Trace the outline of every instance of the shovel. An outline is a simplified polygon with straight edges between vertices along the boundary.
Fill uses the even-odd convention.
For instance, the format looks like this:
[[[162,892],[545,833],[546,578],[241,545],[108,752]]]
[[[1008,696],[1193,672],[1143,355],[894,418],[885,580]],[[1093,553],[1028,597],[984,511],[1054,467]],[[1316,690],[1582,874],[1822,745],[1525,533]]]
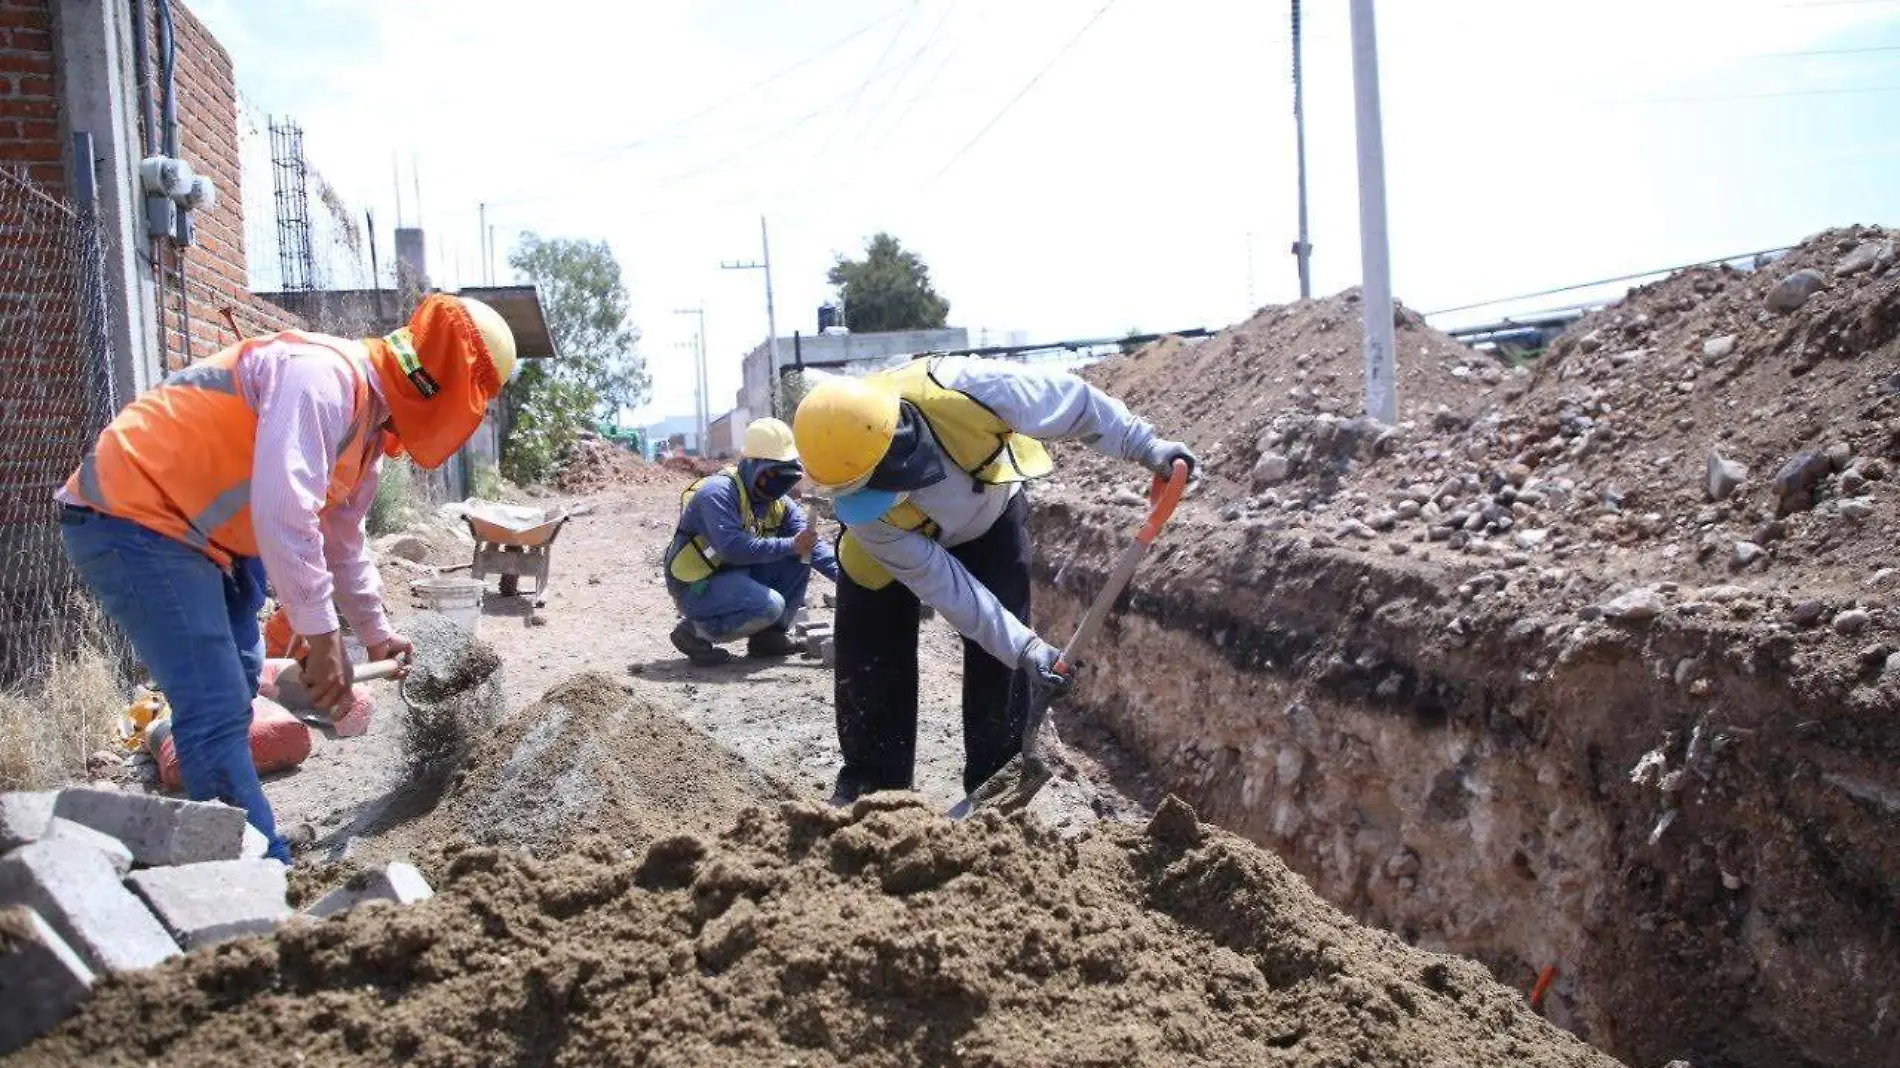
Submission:
[[[950,819],[964,820],[978,808],[988,806],[1004,812],[1017,811],[1026,806],[1054,774],[1041,757],[1040,730],[1056,688],[1030,672],[1019,672],[1018,679],[1029,686],[1029,703],[1019,753],[948,812]],[[1186,487],[1189,471],[1185,461],[1176,460],[1170,477],[1165,482],[1157,475],[1150,490],[1151,513],[1122,554],[1056,662],[1055,671],[1070,676],[1079,655],[1096,636],[1140,562],[1172,514]]]

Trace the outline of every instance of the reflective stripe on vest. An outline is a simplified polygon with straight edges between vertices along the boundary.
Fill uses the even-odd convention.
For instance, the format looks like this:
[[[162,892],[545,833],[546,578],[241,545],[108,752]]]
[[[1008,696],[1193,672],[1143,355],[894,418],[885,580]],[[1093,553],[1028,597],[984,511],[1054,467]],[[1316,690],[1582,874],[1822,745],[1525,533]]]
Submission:
[[[920,359],[876,376],[919,411],[946,455],[979,485],[1004,485],[1041,478],[1054,469],[1046,448],[1037,440],[1016,432],[1007,422],[969,394],[944,386],[936,377],[937,359]],[[894,578],[847,529],[837,548],[840,567],[859,585],[874,590],[887,586]],[[915,531],[935,541],[941,534],[941,528],[908,499],[886,512],[879,520],[900,530]]]
[[[683,526],[685,512],[692,499],[710,479],[721,477],[730,478],[736,488],[741,526],[754,537],[761,537],[782,527],[787,511],[784,499],[773,499],[764,517],[754,515],[747,489],[735,468],[728,467],[717,474],[698,478],[681,493],[681,526],[676,529],[676,533],[688,533]],[[726,565],[704,534],[690,534],[667,563],[668,574],[679,581],[690,584],[708,578]]]
[[[240,392],[237,368],[254,349],[279,342],[318,348],[346,363],[353,387],[351,421],[334,460],[323,508],[346,501],[375,462],[381,438],[367,422],[371,413],[368,365],[346,340],[286,331],[270,337],[249,339],[185,368],[139,396],[112,420],[66,482],[66,493],[100,512],[123,518],[198,549],[226,568],[235,557],[259,555],[250,519],[251,481],[257,434],[257,418]]]

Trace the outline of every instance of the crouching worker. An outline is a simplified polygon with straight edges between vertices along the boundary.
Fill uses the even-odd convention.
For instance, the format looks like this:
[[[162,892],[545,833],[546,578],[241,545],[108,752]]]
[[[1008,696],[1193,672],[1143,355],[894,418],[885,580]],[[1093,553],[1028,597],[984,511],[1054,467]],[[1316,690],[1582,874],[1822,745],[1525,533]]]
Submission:
[[[936,610],[964,636],[962,698],[966,791],[975,790],[1019,750],[1031,690],[1012,684],[1016,670],[1030,671],[1060,693],[1071,680],[1057,669],[1060,651],[1029,628],[1031,547],[1024,484],[1053,470],[1040,438],[1081,440],[1103,453],[1163,473],[1179,458],[1193,467],[1196,459],[1182,443],[1163,439],[1119,402],[1073,374],[1035,370],[999,361],[947,357],[915,360],[901,368],[865,377],[826,380],[808,394],[795,415],[796,439],[813,482],[834,492],[837,514],[847,529],[837,548],[842,568],[835,625],[835,711],[843,760],[833,802],[846,803],[865,793],[913,786],[918,710],[919,600]]]
[[[731,660],[730,652],[717,646],[745,638],[749,657],[787,656],[798,648],[789,633],[794,618],[804,603],[812,569],[835,581],[839,570],[830,546],[819,540],[799,505],[785,497],[804,475],[791,429],[781,420],[766,418],[754,421],[746,428],[740,464],[694,482],[683,494],[680,521],[664,558],[667,586],[683,618],[670,635],[672,643],[696,665],[711,666]]]
[[[425,297],[406,327],[386,337],[358,341],[292,331],[246,340],[178,372],[136,399],[111,422],[59,493],[63,541],[73,563],[171,703],[180,772],[189,797],[239,806],[270,842],[269,855],[290,862],[250,754],[249,731],[264,653],[258,622],[267,569],[291,628],[307,641],[304,681],[320,708],[344,708],[351,697],[352,670],[341,642],[337,604],[375,660],[410,654],[414,647],[388,623],[364,527],[385,457],[405,453],[424,468],[438,468],[471,436],[516,366],[515,339],[500,315],[480,302],[436,294]]]

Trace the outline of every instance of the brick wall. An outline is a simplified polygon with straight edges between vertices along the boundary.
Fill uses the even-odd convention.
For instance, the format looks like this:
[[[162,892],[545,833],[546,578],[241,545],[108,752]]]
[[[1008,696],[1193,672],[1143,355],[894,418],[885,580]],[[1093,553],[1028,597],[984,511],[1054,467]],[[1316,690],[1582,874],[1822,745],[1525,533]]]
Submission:
[[[194,213],[196,244],[184,254],[193,357],[208,355],[242,337],[307,326],[289,312],[248,292],[237,98],[232,61],[222,46],[182,3],[172,3],[176,55],[175,89],[180,129],[179,153],[199,173],[211,178],[219,194],[214,209]],[[172,275],[162,322],[173,368],[184,366],[183,324],[178,311],[176,276]],[[156,13],[151,31],[154,80],[158,72]],[[169,251],[162,257],[167,271],[176,271],[177,260]],[[240,332],[235,337],[224,314],[229,308]]]
[[[24,168],[31,178],[54,188],[63,188],[65,180],[64,154],[58,119],[57,78],[49,0],[0,0],[0,161],[13,168]]]

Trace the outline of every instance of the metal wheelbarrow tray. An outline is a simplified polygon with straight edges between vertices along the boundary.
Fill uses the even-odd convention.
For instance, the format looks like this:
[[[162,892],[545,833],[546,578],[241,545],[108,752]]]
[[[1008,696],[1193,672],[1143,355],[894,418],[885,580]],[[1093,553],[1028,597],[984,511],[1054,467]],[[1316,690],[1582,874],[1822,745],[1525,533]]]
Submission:
[[[518,596],[520,580],[523,576],[535,579],[534,598],[541,601],[547,588],[552,546],[560,530],[571,517],[565,510],[548,511],[480,502],[469,505],[464,519],[476,542],[470,572],[472,578],[484,581],[491,574],[500,576],[500,593],[505,596]]]

